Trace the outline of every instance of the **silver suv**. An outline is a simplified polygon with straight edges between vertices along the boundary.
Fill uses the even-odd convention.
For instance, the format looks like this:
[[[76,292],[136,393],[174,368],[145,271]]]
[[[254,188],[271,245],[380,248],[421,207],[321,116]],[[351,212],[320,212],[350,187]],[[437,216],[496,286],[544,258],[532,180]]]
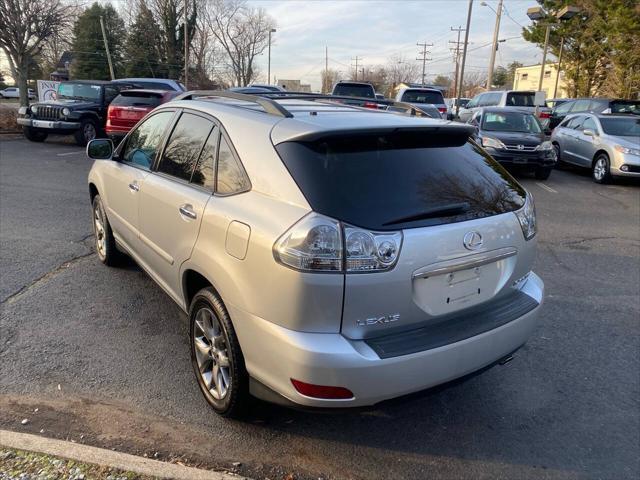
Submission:
[[[189,316],[192,365],[203,394],[219,415],[239,415],[251,395],[281,404],[311,407],[350,407],[370,405],[458,378],[504,359],[525,343],[534,329],[543,298],[543,281],[531,271],[536,249],[536,217],[532,198],[508,173],[468,137],[474,132],[471,126],[337,104],[325,98],[240,95],[227,92],[189,92],[149,113],[125,138],[115,151],[109,139],[93,140],[86,150],[95,161],[88,177],[97,254],[103,264],[116,265],[120,249],[130,255]]]

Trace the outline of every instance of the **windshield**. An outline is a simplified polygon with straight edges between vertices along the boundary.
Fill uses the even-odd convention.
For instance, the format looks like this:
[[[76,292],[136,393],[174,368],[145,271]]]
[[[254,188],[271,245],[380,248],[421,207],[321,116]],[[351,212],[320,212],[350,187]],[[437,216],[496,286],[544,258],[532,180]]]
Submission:
[[[535,92],[508,92],[506,99],[506,106],[518,106],[535,107]]]
[[[600,122],[605,133],[609,135],[618,136],[640,136],[640,119],[636,118],[600,118]]]
[[[357,226],[377,230],[393,230],[459,222],[514,211],[523,206],[525,192],[499,164],[473,143],[453,144],[442,135],[429,135],[421,131],[408,133],[368,134],[326,138],[311,142],[285,142],[276,146],[277,151],[314,211]]]
[[[57,99],[69,99],[82,100],[99,101],[101,97],[101,93],[102,87],[99,85],[93,85],[85,83],[80,83],[64,82],[59,85],[57,93]]]
[[[536,117],[532,114],[516,112],[488,112],[484,114],[481,127],[482,130],[491,131],[511,132],[534,133],[541,133],[542,129]]]
[[[630,113],[640,115],[640,101],[628,100],[630,101],[615,101],[611,102],[611,113]]]
[[[334,88],[333,95],[341,96],[362,97],[371,98],[375,98],[375,94],[373,86],[364,84],[355,84],[343,83],[339,84]]]
[[[411,103],[441,104],[444,104],[444,99],[441,93],[436,91],[422,90],[406,90],[402,96],[401,101]]]

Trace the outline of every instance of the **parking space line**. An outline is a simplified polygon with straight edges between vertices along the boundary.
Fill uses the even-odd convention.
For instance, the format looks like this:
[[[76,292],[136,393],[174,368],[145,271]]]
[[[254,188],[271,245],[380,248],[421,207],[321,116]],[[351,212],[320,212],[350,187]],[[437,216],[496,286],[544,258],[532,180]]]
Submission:
[[[55,154],[58,156],[65,156],[77,154],[82,153],[81,151],[75,151],[71,152],[68,152]]]
[[[537,185],[547,191],[553,193],[558,193],[556,190],[542,183],[536,182],[536,186]]]

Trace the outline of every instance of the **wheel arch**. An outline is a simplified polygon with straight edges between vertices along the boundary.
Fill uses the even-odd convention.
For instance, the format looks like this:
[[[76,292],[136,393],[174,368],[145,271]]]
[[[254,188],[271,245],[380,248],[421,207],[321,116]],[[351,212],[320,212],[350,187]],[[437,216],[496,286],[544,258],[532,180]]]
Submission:
[[[90,182],[89,185],[90,199],[92,203],[94,198],[99,193],[98,189],[94,182]]]
[[[593,156],[591,164],[592,169],[595,164],[595,162],[599,155],[604,154],[605,154],[607,158],[610,162],[610,156],[608,152],[604,149],[600,148],[602,149],[598,149]]]
[[[182,277],[182,291],[185,304],[185,308],[188,312],[192,300],[196,293],[203,288],[211,287],[217,296],[222,300],[221,296],[211,280],[196,269],[188,268],[184,270]]]

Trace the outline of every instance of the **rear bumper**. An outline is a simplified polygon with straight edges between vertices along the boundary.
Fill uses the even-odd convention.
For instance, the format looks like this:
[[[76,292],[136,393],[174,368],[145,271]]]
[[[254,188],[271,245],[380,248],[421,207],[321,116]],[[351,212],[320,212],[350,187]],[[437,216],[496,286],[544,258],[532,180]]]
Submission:
[[[231,306],[229,310],[234,321],[249,373],[258,382],[293,403],[306,407],[339,408],[369,406],[385,400],[426,389],[450,381],[486,367],[517,349],[526,342],[536,326],[544,291],[543,281],[532,272],[520,290],[540,304],[536,308],[508,323],[494,329],[460,341],[424,351],[382,359],[363,341],[350,340],[339,334],[304,333],[288,330]],[[346,400],[326,400],[307,397],[297,392],[291,382],[291,377],[311,384],[346,387],[353,392],[354,397]]]

